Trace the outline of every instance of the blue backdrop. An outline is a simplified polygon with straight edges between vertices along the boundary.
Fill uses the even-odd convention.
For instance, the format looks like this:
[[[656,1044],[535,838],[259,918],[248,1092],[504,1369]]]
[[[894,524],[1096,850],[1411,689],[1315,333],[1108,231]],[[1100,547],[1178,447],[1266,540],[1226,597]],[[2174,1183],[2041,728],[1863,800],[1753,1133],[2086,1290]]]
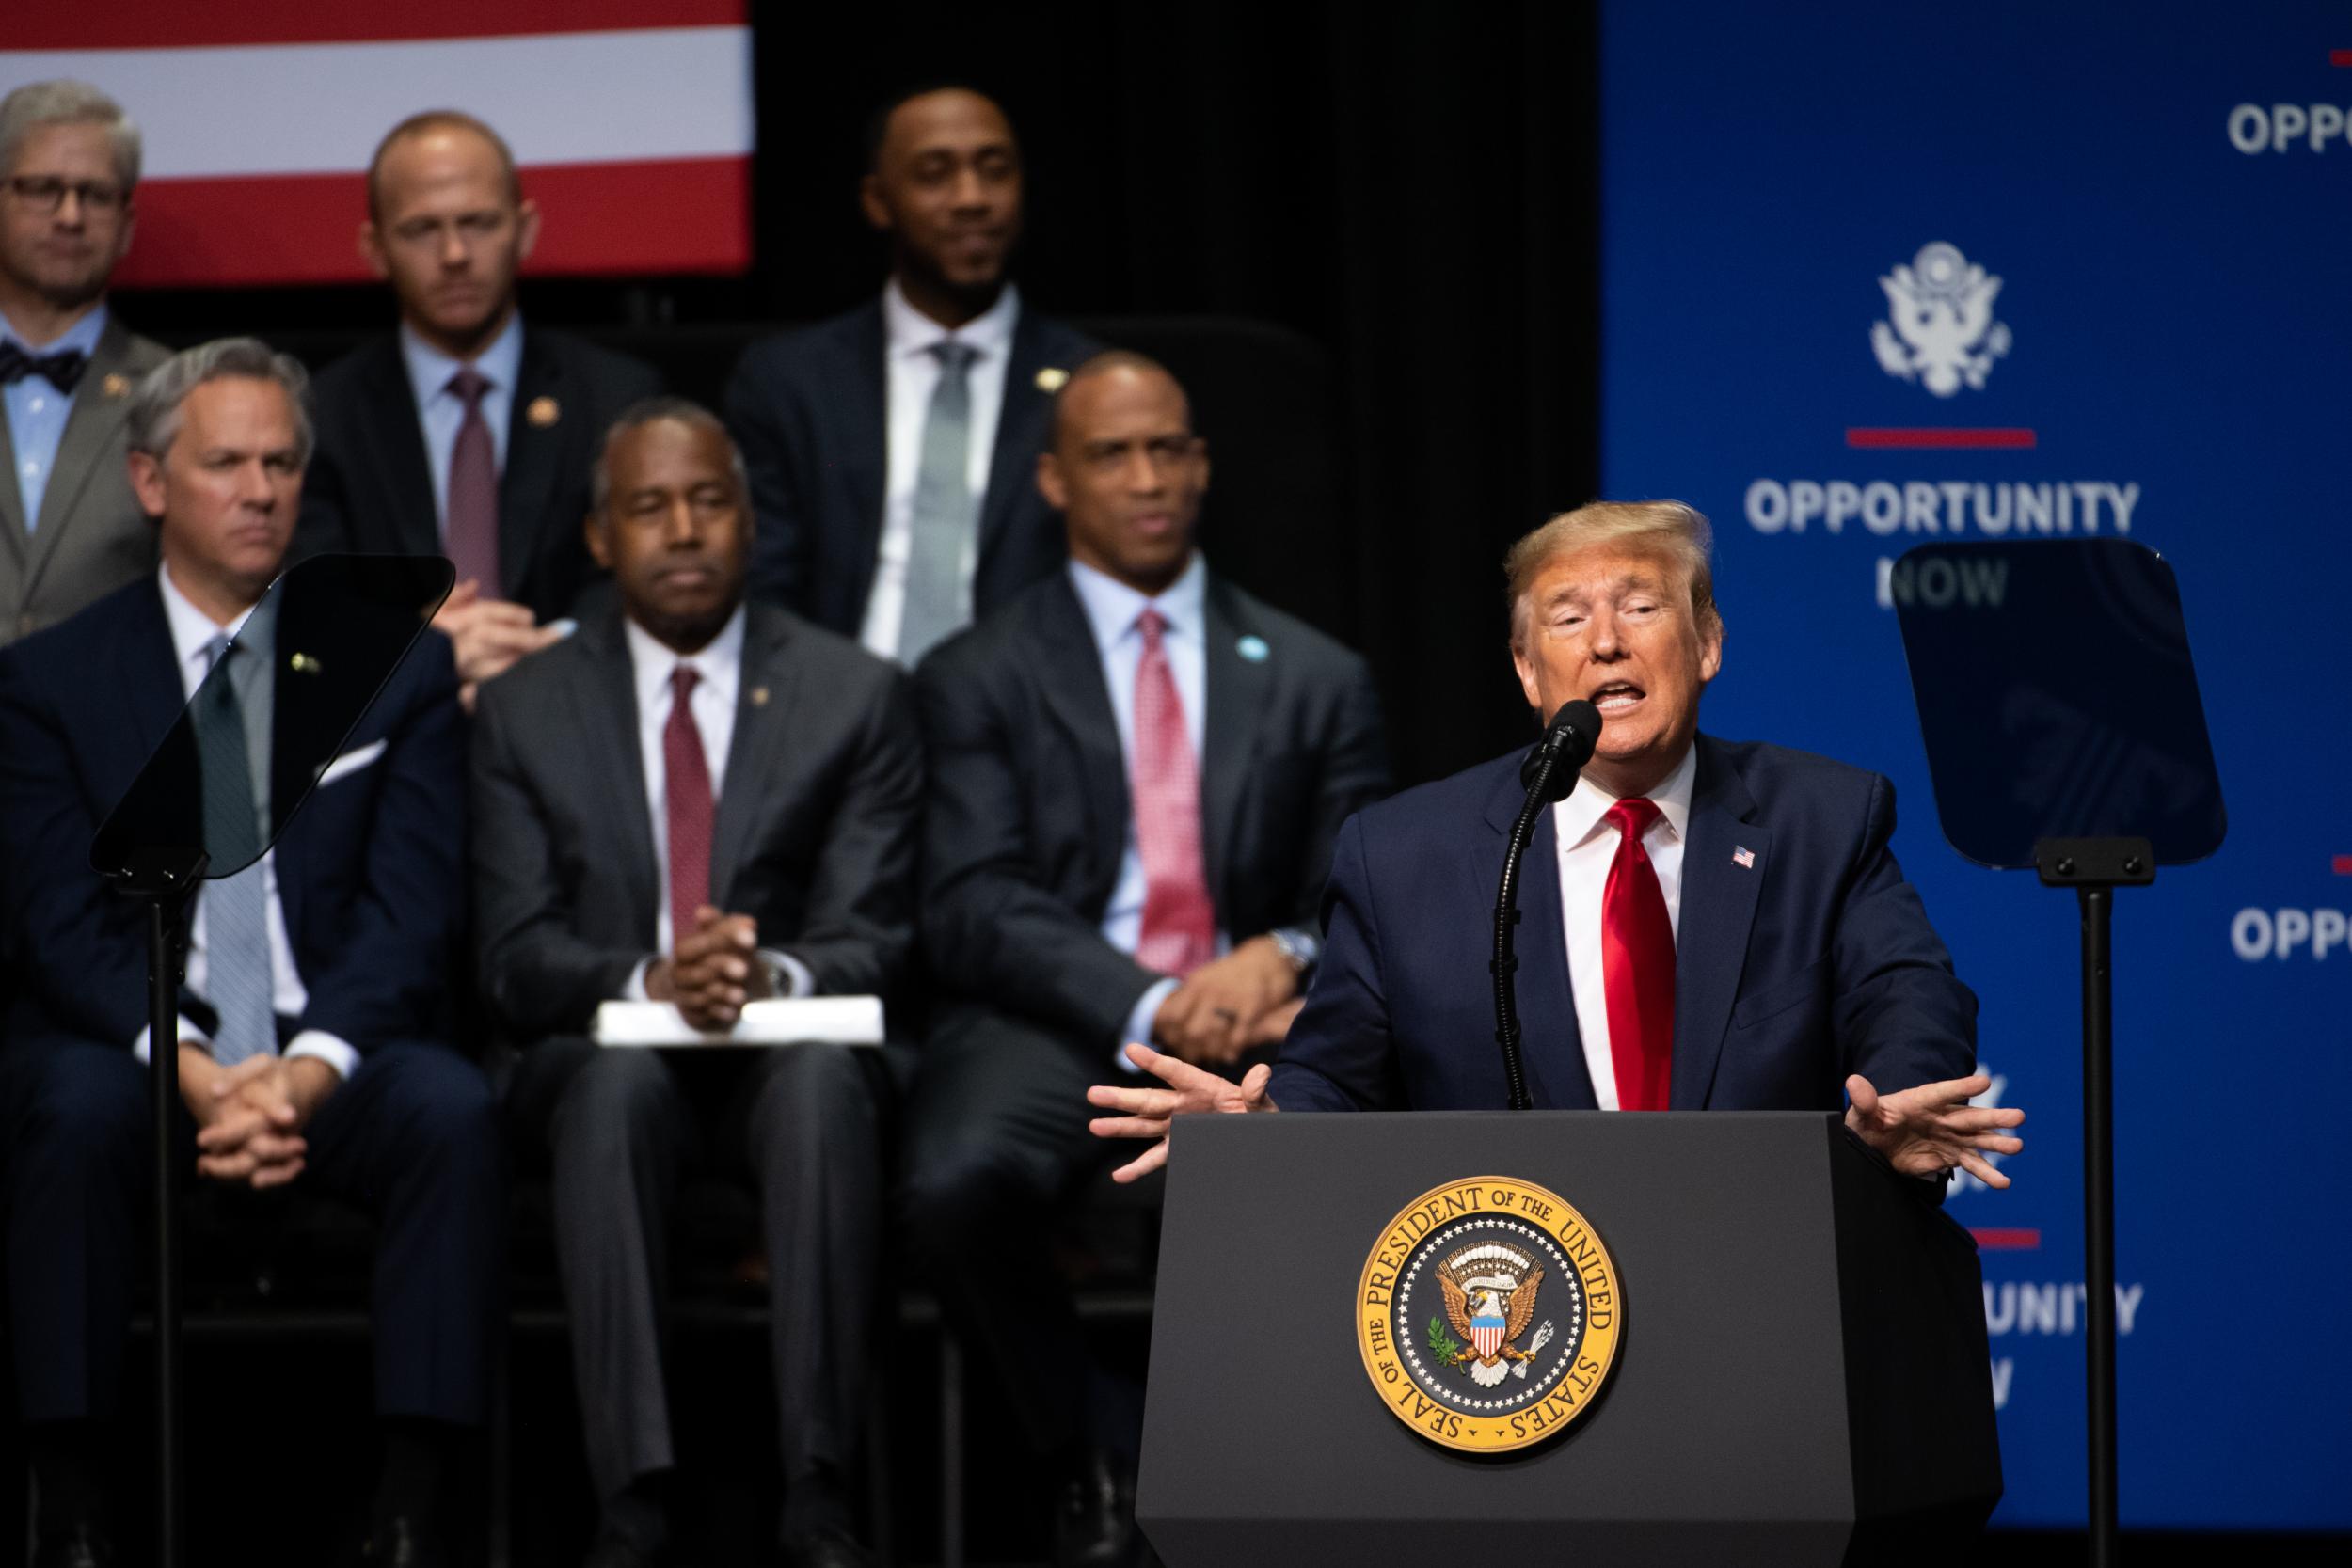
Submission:
[[[2345,505],[2352,429],[2352,9],[2341,5],[1818,7],[1612,2],[1603,21],[1604,488],[1612,498],[1684,498],[1715,519],[1727,645],[1705,726],[1820,751],[1890,774],[1904,812],[1896,847],[1982,1004],[1980,1053],[2000,1101],[2030,1111],[2013,1190],[1957,1192],[1951,1211],[1985,1241],[1986,1303],[2008,1488],[1999,1522],[2062,1526],[2084,1518],[2077,924],[2072,897],[1963,863],[1940,835],[1883,564],[1922,538],[2122,532],[2162,550],[2178,571],[2232,825],[2219,855],[2117,899],[2122,1504],[2127,1526],[2352,1528],[2351,1234],[2343,1213],[2352,1085],[2352,538]]]

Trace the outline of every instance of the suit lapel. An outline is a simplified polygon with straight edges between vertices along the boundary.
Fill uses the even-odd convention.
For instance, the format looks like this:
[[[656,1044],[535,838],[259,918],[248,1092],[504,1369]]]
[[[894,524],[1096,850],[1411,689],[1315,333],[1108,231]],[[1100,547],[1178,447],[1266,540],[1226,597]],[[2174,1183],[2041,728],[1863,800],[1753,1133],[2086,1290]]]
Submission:
[[[373,476],[354,476],[354,485],[373,482],[382,485],[393,523],[395,553],[424,555],[445,553],[440,537],[437,506],[418,403],[395,336],[360,352],[368,355],[358,377],[367,410],[366,436],[374,459]],[[365,551],[383,548],[374,541],[354,540],[354,546]]]
[[[977,558],[982,560],[1007,525],[1018,499],[1034,488],[1038,454],[1043,446],[1052,400],[1036,387],[1038,372],[1047,367],[1041,331],[1025,307],[1017,314],[980,517]]]
[[[149,591],[135,597],[133,610],[115,647],[120,663],[117,689],[125,694],[125,705],[135,731],[140,757],[151,756],[169,733],[185,701],[159,580],[150,578]]]
[[[1041,645],[1036,666],[1047,706],[1074,741],[1079,755],[1095,864],[1106,895],[1113,884],[1128,833],[1131,807],[1130,789],[1114,711],[1103,674],[1101,655],[1075,591],[1063,575],[1041,600],[1036,635]]]
[[[1750,820],[1756,809],[1753,798],[1709,740],[1697,738],[1698,763],[1682,871],[1676,983],[1676,1021],[1670,1105],[1675,1110],[1702,1110],[1708,1102],[1745,960],[1751,926],[1764,878],[1772,874],[1770,830]],[[1749,851],[1752,863],[1744,865],[1732,858],[1740,850]]]
[[[1513,946],[1518,964],[1514,995],[1521,1027],[1521,1055],[1532,1100],[1538,1108],[1596,1110],[1597,1104],[1584,1059],[1566,954],[1554,812],[1539,811],[1522,857],[1517,901],[1520,917]],[[1526,799],[1514,768],[1500,774],[1486,815],[1497,835],[1491,858],[1481,856],[1464,867],[1478,888],[1482,908],[1492,908],[1510,832]]]
[[[828,453],[837,464],[851,502],[851,514],[858,532],[850,560],[857,563],[862,576],[854,604],[860,617],[870,594],[883,521],[889,416],[887,387],[887,342],[879,298],[851,321],[846,354],[834,368],[840,406],[825,425]]]
[[[120,429],[128,408],[130,382],[120,372],[130,348],[129,334],[119,322],[110,318],[86,368],[53,464],[51,480],[43,493],[38,523],[26,544],[26,583],[29,588],[53,555],[73,510]],[[23,532],[21,496],[14,482],[14,458],[10,453],[5,505],[19,518],[18,532]]]
[[[716,810],[711,877],[713,895],[723,908],[736,909],[732,885],[755,842],[764,810],[782,799],[780,792],[765,785],[777,777],[776,751],[791,727],[791,715],[802,695],[797,669],[787,654],[790,632],[784,617],[754,605],[748,622],[739,679],[739,696],[727,764]]]
[[[525,327],[523,350],[509,411],[506,452],[500,486],[500,564],[505,598],[519,598],[518,586],[529,578],[537,552],[547,544],[542,520],[552,496],[572,427],[584,416],[580,410],[567,409],[562,368],[548,352],[544,338]],[[533,409],[540,410],[544,424],[532,417]]]
[[[580,665],[569,695],[574,708],[575,732],[582,737],[580,764],[600,781],[598,790],[629,897],[631,922],[649,947],[654,941],[661,897],[638,731],[639,719],[633,667],[616,603],[582,626],[579,635],[589,657]]]
[[[1259,724],[1275,679],[1274,650],[1241,620],[1238,604],[1220,579],[1210,578],[1204,602],[1206,688],[1201,799],[1205,873],[1222,921],[1236,905],[1227,895],[1227,879],[1238,853],[1244,802],[1256,753]],[[1259,657],[1246,658],[1239,649],[1247,637]]]
[[[9,422],[5,417],[0,417],[0,550],[22,567],[30,544],[26,534],[21,490],[16,481],[17,466]]]

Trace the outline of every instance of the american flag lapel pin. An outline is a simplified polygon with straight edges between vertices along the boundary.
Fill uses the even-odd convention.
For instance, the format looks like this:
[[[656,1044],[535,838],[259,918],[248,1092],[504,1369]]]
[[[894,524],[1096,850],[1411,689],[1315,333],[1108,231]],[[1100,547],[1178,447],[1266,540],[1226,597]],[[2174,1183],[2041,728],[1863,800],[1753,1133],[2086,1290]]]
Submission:
[[[1743,868],[1753,868],[1755,862],[1755,852],[1744,847],[1737,847],[1732,857],[1734,863]]]

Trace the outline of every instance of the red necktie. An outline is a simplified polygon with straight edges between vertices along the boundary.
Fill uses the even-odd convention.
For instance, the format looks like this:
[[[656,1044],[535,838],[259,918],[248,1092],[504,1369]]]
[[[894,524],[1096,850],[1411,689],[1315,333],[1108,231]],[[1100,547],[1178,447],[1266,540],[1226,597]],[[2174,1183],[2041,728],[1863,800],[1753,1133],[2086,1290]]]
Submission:
[[[483,599],[502,597],[499,540],[499,481],[490,432],[480,404],[491,383],[469,366],[453,374],[447,389],[463,402],[466,409],[452,448],[445,515],[445,545],[458,581],[475,580]]]
[[[1144,968],[1183,977],[1215,957],[1215,915],[1203,871],[1199,775],[1180,698],[1163,643],[1164,619],[1156,610],[1146,609],[1136,622],[1145,642],[1135,690],[1135,750],[1130,779],[1136,842],[1146,879],[1146,898],[1136,958]]]
[[[1656,804],[1644,797],[1617,800],[1605,816],[1622,835],[1605,885],[1602,924],[1602,954],[1612,1056],[1620,1110],[1664,1110],[1669,1101],[1675,1014],[1676,942],[1658,876],[1641,842],[1645,829],[1661,815]]]
[[[663,731],[667,837],[673,946],[695,930],[695,911],[712,899],[710,863],[714,809],[712,785],[702,738],[691,708],[691,696],[699,677],[696,670],[681,662],[673,673],[673,706]]]

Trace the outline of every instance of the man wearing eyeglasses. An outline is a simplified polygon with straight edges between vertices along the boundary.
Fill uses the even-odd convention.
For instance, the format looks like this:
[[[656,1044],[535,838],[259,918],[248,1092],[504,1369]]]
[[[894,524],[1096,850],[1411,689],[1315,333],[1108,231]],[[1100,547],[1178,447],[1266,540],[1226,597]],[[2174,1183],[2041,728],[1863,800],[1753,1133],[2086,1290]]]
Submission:
[[[454,110],[414,115],[386,135],[371,164],[359,249],[399,301],[400,329],[329,365],[314,384],[318,443],[304,498],[296,555],[330,550],[447,556],[456,563],[458,586],[434,623],[452,640],[468,707],[476,686],[557,639],[582,589],[598,576],[582,541],[590,469],[601,434],[623,409],[663,389],[651,366],[562,334],[526,325],[517,307],[516,276],[540,233],[541,211],[524,197],[511,150],[489,125]]]
[[[65,618],[94,600],[155,570],[158,546],[129,487],[122,422],[132,388],[167,355],[163,346],[131,333],[108,311],[105,290],[134,231],[133,193],[142,158],[139,133],[112,98],[84,83],[59,80],[24,85],[0,102],[0,645]]]

